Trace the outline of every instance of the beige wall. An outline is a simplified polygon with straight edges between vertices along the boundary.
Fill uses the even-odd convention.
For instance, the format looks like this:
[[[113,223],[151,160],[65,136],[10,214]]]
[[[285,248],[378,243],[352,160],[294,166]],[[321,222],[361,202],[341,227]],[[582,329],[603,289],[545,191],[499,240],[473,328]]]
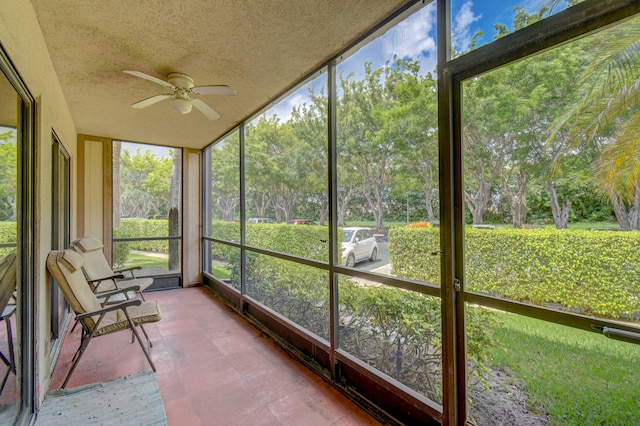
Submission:
[[[35,197],[36,201],[35,258],[36,269],[35,280],[36,371],[37,389],[41,400],[48,387],[50,375],[50,357],[49,290],[45,262],[51,243],[51,195],[52,131],[55,131],[64,146],[71,156],[72,172],[72,182],[76,180],[76,130],[50,59],[31,3],[23,0],[3,0],[0,15],[0,42],[18,71],[33,97],[38,101],[35,157],[36,165]],[[72,218],[76,216],[76,198],[72,188]],[[72,223],[72,235],[76,232]]]
[[[182,259],[183,275],[183,286],[186,287],[202,283],[201,250],[201,195],[201,160],[202,150],[184,149],[183,154],[183,229],[182,233],[183,237],[183,255]]]
[[[78,216],[77,224],[79,237],[94,237],[103,241],[105,255],[110,259],[111,249],[111,243],[112,193],[111,189],[112,181],[111,149],[112,145],[111,139],[85,135],[78,135]]]

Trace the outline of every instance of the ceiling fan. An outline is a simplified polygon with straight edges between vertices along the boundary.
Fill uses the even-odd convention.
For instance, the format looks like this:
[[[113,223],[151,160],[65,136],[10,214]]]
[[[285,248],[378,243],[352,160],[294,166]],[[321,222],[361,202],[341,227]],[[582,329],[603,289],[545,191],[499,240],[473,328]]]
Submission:
[[[181,114],[188,114],[194,106],[210,120],[216,120],[221,117],[214,109],[197,97],[203,95],[235,95],[236,91],[225,85],[216,85],[194,86],[194,79],[188,75],[176,72],[168,74],[166,81],[158,78],[138,71],[130,70],[124,70],[123,72],[155,83],[161,85],[173,93],[162,94],[156,95],[136,102],[131,105],[133,108],[140,109],[147,107],[161,101],[171,99],[171,103],[173,110]]]

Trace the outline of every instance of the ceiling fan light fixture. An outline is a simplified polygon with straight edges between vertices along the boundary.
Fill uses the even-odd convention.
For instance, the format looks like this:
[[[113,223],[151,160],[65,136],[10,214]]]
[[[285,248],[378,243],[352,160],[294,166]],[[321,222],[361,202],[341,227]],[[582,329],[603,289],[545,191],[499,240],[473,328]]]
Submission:
[[[181,114],[186,114],[192,111],[192,105],[190,101],[186,99],[178,98],[174,98],[171,102],[173,110]]]

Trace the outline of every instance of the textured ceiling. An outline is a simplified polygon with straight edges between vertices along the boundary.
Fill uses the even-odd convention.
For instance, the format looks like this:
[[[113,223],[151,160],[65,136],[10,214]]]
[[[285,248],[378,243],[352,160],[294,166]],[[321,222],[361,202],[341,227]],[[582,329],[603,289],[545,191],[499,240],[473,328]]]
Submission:
[[[402,0],[290,0],[237,1],[225,0],[140,1],[32,0],[44,37],[78,132],[124,140],[196,148],[202,148],[223,134],[297,80],[339,52],[406,2]],[[221,114],[221,119],[211,122],[195,109],[188,115],[176,114],[167,100],[138,111],[129,106],[136,101],[165,92],[162,86],[122,73],[126,69],[137,70],[164,79],[169,72],[183,72],[193,77],[196,85],[227,84],[237,91],[237,97],[209,96],[201,98]]]

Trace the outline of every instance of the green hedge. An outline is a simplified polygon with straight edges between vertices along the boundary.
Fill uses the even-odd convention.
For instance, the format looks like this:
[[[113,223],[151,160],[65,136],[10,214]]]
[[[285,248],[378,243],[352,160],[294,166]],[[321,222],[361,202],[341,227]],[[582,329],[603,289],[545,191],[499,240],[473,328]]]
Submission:
[[[165,237],[169,237],[168,220],[156,219],[140,219],[126,218],[121,220],[121,226],[114,231],[115,238],[140,238]],[[167,252],[169,247],[169,240],[159,240],[155,241],[142,241],[126,242],[131,250],[150,251]]]
[[[252,246],[302,257],[328,262],[328,227],[322,226],[297,226],[282,224],[246,224],[246,244]],[[233,242],[239,242],[240,223],[234,222],[217,221],[212,223],[212,237]]]
[[[16,244],[17,240],[17,222],[13,221],[9,221],[5,222],[0,222],[0,243],[5,244]],[[6,248],[0,248],[0,257],[4,257],[11,253],[16,251],[16,247],[8,247]]]
[[[604,317],[623,318],[633,318],[640,309],[640,232],[533,230],[510,229],[500,230],[465,229],[466,281],[467,290],[540,305],[551,304],[560,304],[563,309]],[[432,256],[432,252],[439,250],[439,229],[418,229],[394,228],[389,232],[390,250],[394,275],[436,283],[440,283],[440,271],[439,256]]]

